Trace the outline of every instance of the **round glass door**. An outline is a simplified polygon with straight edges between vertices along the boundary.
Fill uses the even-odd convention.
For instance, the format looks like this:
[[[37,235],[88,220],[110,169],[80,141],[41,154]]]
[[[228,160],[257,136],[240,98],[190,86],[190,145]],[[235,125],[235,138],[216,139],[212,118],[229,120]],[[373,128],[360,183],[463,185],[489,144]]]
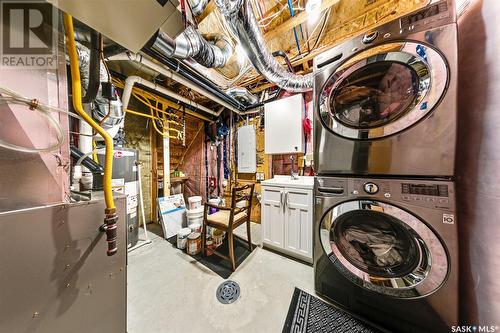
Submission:
[[[432,230],[423,222],[413,215],[395,206],[381,202],[369,200],[355,200],[342,203],[329,210],[322,219],[320,230],[320,239],[326,253],[334,265],[348,278],[355,283],[365,288],[387,295],[400,298],[411,298],[420,297],[431,293],[438,289],[446,279],[448,268],[448,261],[445,249]]]
[[[415,42],[384,44],[380,51],[376,49],[369,49],[359,54],[339,68],[330,76],[318,97],[319,115],[324,126],[336,134],[353,139],[373,139],[388,136],[399,132],[413,125],[430,113],[439,102],[446,89],[448,78],[448,68],[446,62],[438,52],[431,48]]]

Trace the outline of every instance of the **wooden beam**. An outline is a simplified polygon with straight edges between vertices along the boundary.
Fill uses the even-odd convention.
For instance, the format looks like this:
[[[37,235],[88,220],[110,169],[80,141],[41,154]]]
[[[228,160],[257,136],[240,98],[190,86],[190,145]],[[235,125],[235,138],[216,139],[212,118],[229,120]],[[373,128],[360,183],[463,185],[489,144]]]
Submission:
[[[309,15],[304,11],[303,11],[293,17],[291,17],[280,25],[271,30],[264,35],[265,40],[268,41],[285,33],[297,26],[307,21]],[[320,11],[322,12],[327,9],[340,2],[340,0],[324,0],[320,7]]]
[[[196,19],[196,20],[198,24],[202,22],[207,16],[211,14],[216,7],[215,1],[214,0],[210,0],[210,1],[203,11]]]

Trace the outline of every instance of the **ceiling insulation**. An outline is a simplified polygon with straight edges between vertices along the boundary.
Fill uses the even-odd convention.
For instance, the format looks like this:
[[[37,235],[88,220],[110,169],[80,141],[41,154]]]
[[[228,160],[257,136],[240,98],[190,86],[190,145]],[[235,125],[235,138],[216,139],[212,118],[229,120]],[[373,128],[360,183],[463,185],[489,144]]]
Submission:
[[[255,0],[253,3],[254,11],[261,24],[261,28],[270,51],[285,51],[296,68],[297,73],[306,73],[310,71],[309,64],[315,56],[344,40],[404,15],[428,4],[429,0],[323,0],[322,5],[325,9],[316,23],[312,26],[307,23],[303,0],[293,1],[295,17],[291,18],[287,3],[283,0]],[[220,74],[228,80],[238,79],[233,84],[250,88],[254,91],[260,91],[259,87],[268,82],[252,68],[244,73],[240,71],[241,66],[236,55],[233,55],[226,66],[220,69],[209,69],[215,75]],[[199,30],[203,33],[228,33],[223,24],[220,14],[216,8],[199,23]],[[293,29],[294,24],[296,27],[301,54],[299,54]],[[296,25],[297,22],[304,22],[300,25]],[[258,16],[261,11],[264,16]]]

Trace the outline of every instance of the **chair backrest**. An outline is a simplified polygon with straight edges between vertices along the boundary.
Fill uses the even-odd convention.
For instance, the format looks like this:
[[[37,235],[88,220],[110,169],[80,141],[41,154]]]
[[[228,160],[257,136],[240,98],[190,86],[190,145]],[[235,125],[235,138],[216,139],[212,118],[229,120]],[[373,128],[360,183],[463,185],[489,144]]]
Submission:
[[[231,208],[236,209],[235,213],[238,213],[247,210],[247,216],[249,220],[250,218],[251,206],[255,184],[247,184],[239,187],[234,187],[232,191]],[[241,202],[245,202],[243,206],[237,204]]]

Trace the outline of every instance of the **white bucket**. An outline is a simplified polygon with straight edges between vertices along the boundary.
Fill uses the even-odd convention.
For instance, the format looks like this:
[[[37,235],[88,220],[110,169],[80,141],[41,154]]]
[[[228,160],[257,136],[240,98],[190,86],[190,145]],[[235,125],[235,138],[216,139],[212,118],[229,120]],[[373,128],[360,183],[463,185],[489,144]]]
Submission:
[[[184,249],[186,248],[187,240],[188,235],[191,233],[191,229],[189,228],[181,228],[177,234],[177,247],[180,249]]]
[[[198,224],[199,226],[203,225],[203,224],[204,207],[200,207],[195,209],[186,210],[187,225],[190,227],[194,224]]]
[[[194,233],[196,232],[201,233],[202,231],[202,229],[201,224],[197,223],[191,223],[193,224],[189,224],[189,229],[192,230],[190,231]]]
[[[189,209],[191,210],[196,209],[201,207],[202,198],[203,197],[199,196],[188,197]]]

